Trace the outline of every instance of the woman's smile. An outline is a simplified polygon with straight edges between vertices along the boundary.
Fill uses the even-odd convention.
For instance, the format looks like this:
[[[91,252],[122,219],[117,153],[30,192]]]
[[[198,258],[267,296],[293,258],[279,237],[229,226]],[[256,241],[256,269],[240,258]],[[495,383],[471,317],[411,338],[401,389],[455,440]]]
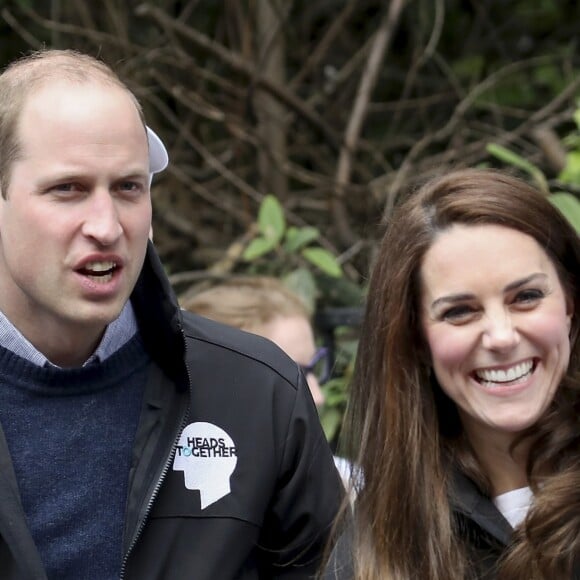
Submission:
[[[552,261],[534,239],[518,231],[495,225],[454,225],[440,234],[426,254],[421,268],[422,324],[435,376],[444,392],[457,404],[464,426],[468,432],[506,432],[511,437],[535,423],[550,404],[569,362],[570,346],[568,333],[571,317],[570,306]]]

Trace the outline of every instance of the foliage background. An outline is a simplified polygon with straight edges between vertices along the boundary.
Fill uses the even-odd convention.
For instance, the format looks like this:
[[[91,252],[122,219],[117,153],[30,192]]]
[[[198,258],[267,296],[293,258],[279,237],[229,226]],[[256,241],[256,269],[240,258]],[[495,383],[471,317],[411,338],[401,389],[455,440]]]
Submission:
[[[534,167],[545,179],[546,191],[565,191],[576,204],[580,188],[580,141],[574,117],[580,88],[578,34],[580,3],[572,0],[167,0],[144,2],[131,0],[0,0],[0,66],[27,50],[45,46],[81,49],[110,63],[141,99],[150,125],[161,135],[170,150],[171,166],[153,185],[155,242],[178,294],[195,291],[210,279],[242,272],[265,272],[289,277],[317,308],[360,307],[376,241],[394,205],[419,181],[451,167],[484,164],[511,166],[534,179]],[[328,386],[328,416],[338,425],[356,337],[349,326],[356,326],[356,317],[337,333],[346,353],[339,353],[339,380]],[[273,234],[265,251],[248,255],[248,246]],[[279,204],[282,214],[264,210],[264,200],[270,194]],[[323,266],[332,258],[341,268],[339,276]],[[326,257],[312,260],[304,250],[323,250]],[[298,232],[303,237],[298,245],[286,243]]]

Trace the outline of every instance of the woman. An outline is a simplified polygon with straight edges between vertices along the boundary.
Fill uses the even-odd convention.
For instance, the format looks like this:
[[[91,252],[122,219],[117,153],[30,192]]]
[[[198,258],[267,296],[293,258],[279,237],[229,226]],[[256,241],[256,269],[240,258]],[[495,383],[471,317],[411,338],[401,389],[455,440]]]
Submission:
[[[336,578],[418,580],[580,578],[580,570],[575,566],[580,550],[580,425],[579,334],[580,242],[572,228],[542,195],[518,179],[490,170],[461,170],[429,182],[399,207],[384,237],[371,280],[353,382],[347,423],[350,445],[356,449],[364,480],[360,487],[353,517],[332,555],[323,577]]]

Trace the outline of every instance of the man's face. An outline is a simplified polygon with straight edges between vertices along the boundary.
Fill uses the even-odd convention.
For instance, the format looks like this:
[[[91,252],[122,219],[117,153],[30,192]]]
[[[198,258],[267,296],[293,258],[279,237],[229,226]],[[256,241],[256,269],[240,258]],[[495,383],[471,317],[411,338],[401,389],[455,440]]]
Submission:
[[[107,324],[117,317],[132,291],[143,264],[151,221],[148,148],[145,130],[133,102],[122,89],[109,85],[53,81],[31,95],[25,103],[17,130],[21,151],[19,159],[12,165],[10,183],[0,202],[0,308],[18,329],[41,351],[49,338],[60,335],[63,341],[73,343],[77,337],[96,342]]]

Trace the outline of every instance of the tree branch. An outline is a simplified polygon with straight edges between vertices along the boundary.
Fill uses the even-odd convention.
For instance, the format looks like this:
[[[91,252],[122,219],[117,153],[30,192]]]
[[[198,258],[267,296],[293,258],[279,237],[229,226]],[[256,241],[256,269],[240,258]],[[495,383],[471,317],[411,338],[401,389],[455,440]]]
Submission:
[[[405,4],[405,0],[391,0],[387,10],[375,35],[367,63],[362,75],[358,91],[346,131],[343,145],[341,149],[336,172],[336,194],[331,203],[333,217],[338,229],[339,237],[345,245],[353,245],[356,240],[351,228],[344,203],[345,186],[350,180],[351,167],[352,163],[351,159],[357,147],[357,143],[366,117],[368,104],[378,76],[380,67],[385,57],[399,20],[401,12]]]

